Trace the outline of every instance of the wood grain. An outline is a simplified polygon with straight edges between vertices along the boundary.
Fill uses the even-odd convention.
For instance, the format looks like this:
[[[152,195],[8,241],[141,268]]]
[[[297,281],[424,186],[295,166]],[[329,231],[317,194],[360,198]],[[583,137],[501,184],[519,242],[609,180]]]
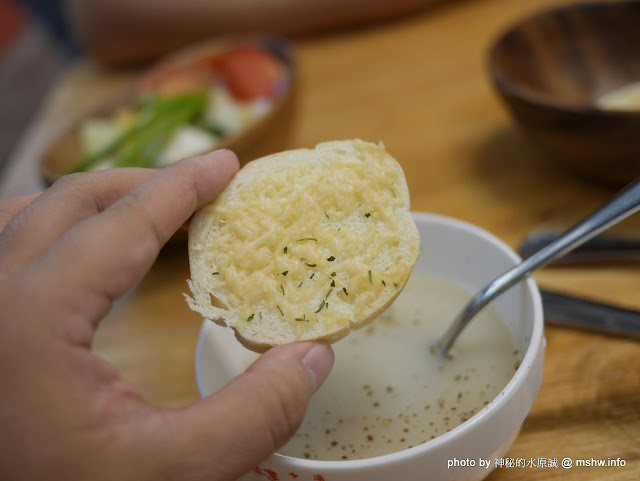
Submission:
[[[527,18],[504,34],[492,49],[489,58],[489,70],[498,90],[516,119],[531,138],[561,162],[588,177],[620,186],[630,182],[640,175],[640,143],[637,138],[640,127],[640,111],[621,111],[600,107],[599,100],[603,95],[640,81],[640,1],[619,2],[590,2],[564,6]]]
[[[300,66],[300,93],[290,148],[311,146],[321,141],[356,137],[382,142],[402,164],[408,177],[413,209],[456,217],[482,226],[515,247],[531,228],[563,227],[578,220],[613,194],[615,190],[585,181],[562,168],[520,133],[494,93],[486,72],[486,51],[499,32],[525,15],[558,3],[551,0],[487,0],[454,2],[402,21],[297,41]],[[518,458],[624,458],[626,467],[500,468],[490,475],[489,481],[588,480],[628,481],[640,479],[640,343],[548,326],[545,375],[539,396],[508,457]],[[200,319],[188,309],[182,297],[188,275],[186,252],[179,247],[162,255],[142,283],[116,307],[100,326],[94,350],[117,366],[153,404],[170,407],[184,406],[198,399],[193,366]],[[640,310],[640,271],[635,267],[608,266],[595,268],[548,268],[535,275],[540,285]],[[59,119],[76,115],[110,79],[81,64],[60,84],[44,115],[43,130],[54,128]],[[620,234],[640,236],[640,218],[632,217],[614,229]]]

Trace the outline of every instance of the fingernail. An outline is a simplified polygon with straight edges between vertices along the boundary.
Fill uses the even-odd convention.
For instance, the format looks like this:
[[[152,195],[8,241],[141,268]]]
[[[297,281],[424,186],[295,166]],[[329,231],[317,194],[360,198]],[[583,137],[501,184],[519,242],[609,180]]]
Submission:
[[[324,383],[330,372],[334,362],[334,353],[331,347],[327,343],[316,342],[305,355],[301,361],[309,373],[312,381],[313,392],[316,392],[320,386]]]

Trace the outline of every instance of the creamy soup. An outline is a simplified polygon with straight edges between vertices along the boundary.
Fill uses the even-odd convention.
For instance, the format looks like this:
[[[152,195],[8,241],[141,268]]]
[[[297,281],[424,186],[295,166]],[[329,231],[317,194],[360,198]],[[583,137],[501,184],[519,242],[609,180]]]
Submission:
[[[609,110],[632,111],[636,111],[640,110],[640,82],[635,82],[609,92],[602,96],[597,101],[597,105],[602,108]]]
[[[401,295],[387,311],[370,325],[353,333],[334,345],[336,363],[328,379],[314,397],[302,426],[292,440],[278,452],[289,456],[322,460],[341,460],[365,458],[389,453],[418,445],[452,429],[471,417],[489,403],[505,386],[519,365],[520,354],[503,322],[491,307],[482,311],[458,340],[449,359],[443,361],[430,348],[470,297],[469,293],[451,284],[414,273]]]

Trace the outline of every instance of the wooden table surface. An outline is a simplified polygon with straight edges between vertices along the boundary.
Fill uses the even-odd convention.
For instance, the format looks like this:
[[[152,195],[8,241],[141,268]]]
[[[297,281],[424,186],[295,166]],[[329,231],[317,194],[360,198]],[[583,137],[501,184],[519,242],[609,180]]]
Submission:
[[[531,144],[515,127],[491,87],[485,68],[486,50],[499,32],[522,16],[558,2],[547,0],[472,0],[454,2],[402,21],[296,41],[300,66],[301,87],[290,147],[309,147],[321,141],[356,137],[373,141],[381,140],[404,167],[411,193],[413,210],[432,212],[456,217],[480,225],[514,247],[533,228],[569,226],[614,194],[614,189],[590,183],[564,170]],[[640,480],[640,342],[549,326],[546,331],[547,347],[543,384],[536,402],[508,456],[514,459],[624,459],[625,467],[552,467],[498,468],[488,480]],[[133,382],[150,402],[167,407],[182,407],[199,399],[194,376],[194,355],[201,319],[187,308],[182,296],[189,274],[185,248],[180,246],[162,254],[143,282],[115,308],[100,326],[94,349]],[[79,115],[127,78],[127,74],[109,74],[88,63],[81,63],[68,72],[45,105],[18,154],[5,194],[34,189],[38,181],[34,165],[38,146],[43,145],[64,120]],[[640,310],[640,271],[637,265],[568,268],[549,267],[534,276],[542,286]],[[640,218],[636,216],[613,229],[621,234],[640,235]]]

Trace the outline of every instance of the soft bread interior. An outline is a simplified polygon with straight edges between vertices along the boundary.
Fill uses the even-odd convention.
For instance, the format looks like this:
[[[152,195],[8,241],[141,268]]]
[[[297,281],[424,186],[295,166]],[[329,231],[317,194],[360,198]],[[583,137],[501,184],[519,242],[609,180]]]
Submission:
[[[189,229],[190,287],[193,297],[186,296],[189,306],[206,318],[235,329],[237,338],[248,348],[260,352],[272,346],[302,340],[323,340],[334,342],[377,317],[397,296],[406,282],[419,255],[419,234],[410,213],[409,194],[404,174],[399,164],[382,146],[357,140],[320,143],[314,148],[286,151],[249,162],[236,175],[219,198],[195,214]]]

